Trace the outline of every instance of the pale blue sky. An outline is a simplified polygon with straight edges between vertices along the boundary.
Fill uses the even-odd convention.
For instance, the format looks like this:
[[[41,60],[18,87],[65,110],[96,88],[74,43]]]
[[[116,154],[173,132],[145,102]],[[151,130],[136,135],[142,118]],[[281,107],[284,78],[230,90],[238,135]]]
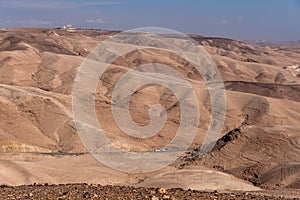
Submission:
[[[86,28],[96,28],[114,30],[124,30],[149,26],[169,28],[186,33],[194,33],[207,36],[215,36],[232,38],[246,40],[254,40],[258,39],[271,40],[300,40],[300,0],[127,0],[121,1],[107,0],[106,1],[88,0],[0,0],[0,27],[57,27],[67,24],[72,24],[77,27]]]

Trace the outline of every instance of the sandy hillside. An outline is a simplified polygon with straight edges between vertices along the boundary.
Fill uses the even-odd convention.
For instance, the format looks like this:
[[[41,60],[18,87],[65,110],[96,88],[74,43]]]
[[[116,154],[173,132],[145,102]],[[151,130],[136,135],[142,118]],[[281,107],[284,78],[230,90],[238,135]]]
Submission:
[[[164,106],[168,112],[166,125],[158,135],[142,140],[126,135],[116,126],[111,113],[111,100],[112,90],[119,78],[130,69],[141,64],[157,62],[171,66],[185,76],[191,83],[198,98],[201,115],[199,130],[190,150],[170,166],[159,171],[143,174],[129,174],[113,170],[96,161],[87,151],[82,144],[72,119],[72,90],[77,71],[86,56],[102,41],[116,32],[82,30],[73,32],[51,29],[10,29],[12,30],[0,30],[0,184],[17,185],[37,183],[76,183],[81,182],[149,187],[188,188],[202,190],[224,190],[251,191],[263,188],[283,189],[287,188],[300,189],[300,49],[296,47],[284,48],[252,45],[233,40],[195,36],[191,36],[209,52],[221,73],[226,87],[227,109],[225,125],[221,136],[213,151],[203,159],[199,159],[198,152],[209,124],[211,113],[211,105],[207,89],[203,88],[204,84],[200,75],[196,73],[192,66],[177,56],[170,53],[146,49],[129,53],[115,60],[99,81],[95,102],[97,117],[101,120],[104,131],[114,144],[128,151],[143,151],[161,148],[173,138],[180,121],[180,106],[171,91],[156,85],[140,89],[131,99],[130,112],[133,120],[140,125],[147,125],[150,121],[148,110],[152,105],[158,103]]]

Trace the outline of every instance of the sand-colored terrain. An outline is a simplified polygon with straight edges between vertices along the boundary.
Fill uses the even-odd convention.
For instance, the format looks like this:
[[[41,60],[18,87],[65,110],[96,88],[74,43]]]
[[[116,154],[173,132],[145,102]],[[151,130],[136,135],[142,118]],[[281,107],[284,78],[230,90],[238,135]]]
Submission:
[[[202,159],[198,158],[198,152],[209,125],[211,114],[211,105],[208,92],[199,74],[184,60],[169,53],[150,49],[131,52],[115,60],[99,81],[95,104],[98,118],[107,136],[113,140],[113,144],[129,151],[141,151],[159,149],[172,139],[180,121],[180,108],[177,100],[168,89],[154,85],[140,90],[131,98],[130,111],[133,120],[140,125],[147,125],[150,121],[148,110],[154,104],[160,103],[168,110],[167,126],[157,135],[146,139],[137,139],[124,134],[116,125],[111,112],[111,97],[113,88],[119,78],[130,69],[141,64],[157,62],[173,67],[187,78],[195,89],[198,98],[201,115],[199,131],[189,151],[169,167],[161,170],[145,174],[129,174],[111,169],[100,163],[90,156],[79,138],[72,116],[72,91],[77,71],[86,56],[102,41],[117,32],[83,30],[72,32],[53,29],[11,29],[0,31],[0,184],[13,185],[25,185],[35,183],[49,184],[70,183],[88,183],[151,187],[179,188],[200,190],[241,191],[250,191],[263,189],[300,189],[300,55],[298,47],[284,48],[252,45],[237,41],[226,39],[190,36],[205,47],[215,62],[222,75],[226,89],[227,106],[226,121],[219,141],[211,153]]]

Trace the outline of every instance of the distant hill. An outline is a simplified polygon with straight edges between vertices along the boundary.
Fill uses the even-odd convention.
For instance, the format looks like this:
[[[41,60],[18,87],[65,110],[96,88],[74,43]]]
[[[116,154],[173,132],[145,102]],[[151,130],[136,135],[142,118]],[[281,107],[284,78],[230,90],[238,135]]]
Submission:
[[[276,47],[281,46],[295,46],[299,47],[300,45],[300,40],[294,41],[270,41],[260,40],[256,40],[252,41],[250,40],[248,41],[249,40],[245,41],[245,42],[261,46],[272,46]]]

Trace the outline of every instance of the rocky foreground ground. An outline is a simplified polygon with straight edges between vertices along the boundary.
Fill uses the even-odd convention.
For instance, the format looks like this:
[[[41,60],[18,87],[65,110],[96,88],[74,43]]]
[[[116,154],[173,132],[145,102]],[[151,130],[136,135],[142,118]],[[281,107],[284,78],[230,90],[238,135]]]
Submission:
[[[78,184],[56,185],[50,185],[47,184],[43,185],[35,185],[12,187],[4,185],[0,187],[0,199],[56,199],[60,200],[65,199],[132,199],[149,199],[153,200],[168,199],[215,199],[254,199],[264,200],[271,199],[300,199],[295,196],[291,197],[292,195],[296,195],[297,191],[287,192],[291,195],[290,197],[284,196],[276,194],[276,192],[253,192],[219,193],[218,191],[208,192],[204,192],[192,190],[185,190],[178,188],[171,189],[157,188],[138,188],[123,186],[104,186],[98,185]]]

